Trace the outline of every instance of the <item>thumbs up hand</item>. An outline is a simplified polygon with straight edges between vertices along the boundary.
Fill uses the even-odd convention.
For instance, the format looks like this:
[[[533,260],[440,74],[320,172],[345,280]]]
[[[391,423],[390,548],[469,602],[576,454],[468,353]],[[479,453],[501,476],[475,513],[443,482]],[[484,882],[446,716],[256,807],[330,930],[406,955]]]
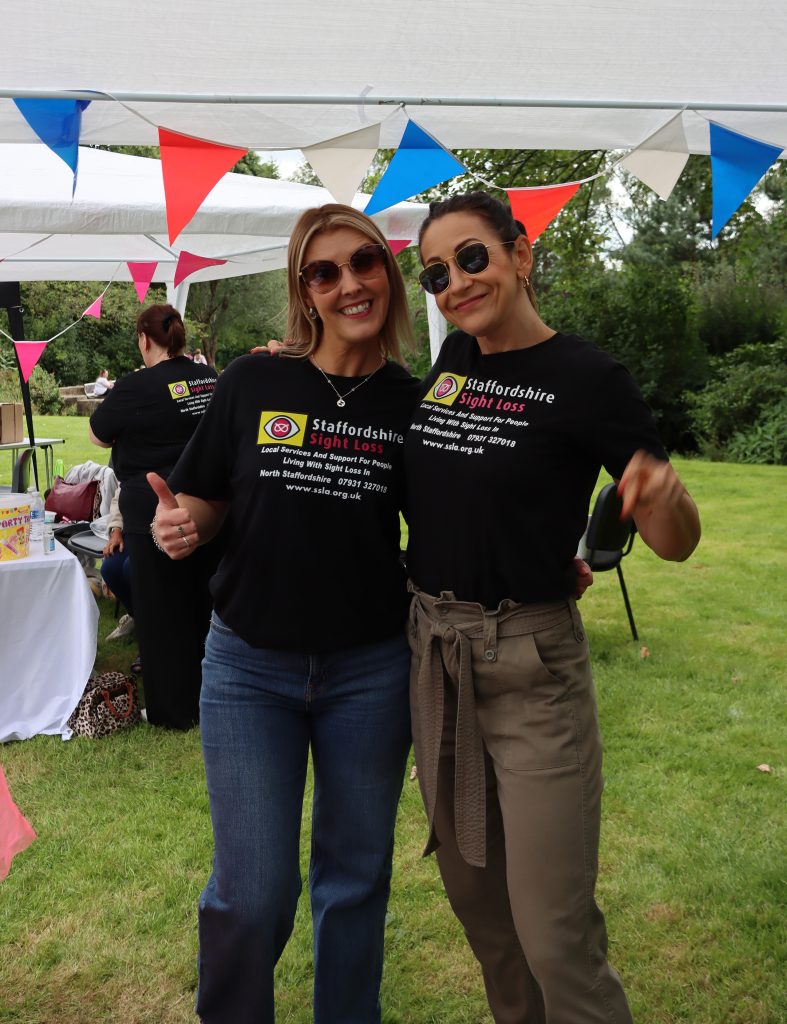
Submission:
[[[152,472],[147,474],[147,481],[159,499],[151,528],[151,534],[157,547],[174,560],[181,560],[191,554],[199,544],[199,538],[197,528],[187,509],[179,507],[177,500],[164,479],[157,474]]]

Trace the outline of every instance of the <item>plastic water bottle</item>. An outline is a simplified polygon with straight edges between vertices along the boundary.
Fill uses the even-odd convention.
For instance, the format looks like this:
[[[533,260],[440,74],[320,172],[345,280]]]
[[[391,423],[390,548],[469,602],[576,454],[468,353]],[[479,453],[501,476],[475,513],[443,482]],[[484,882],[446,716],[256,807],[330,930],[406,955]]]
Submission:
[[[43,532],[45,520],[45,512],[44,501],[38,491],[35,487],[31,487],[27,490],[30,495],[31,508],[30,515],[30,540],[34,542],[43,540]]]

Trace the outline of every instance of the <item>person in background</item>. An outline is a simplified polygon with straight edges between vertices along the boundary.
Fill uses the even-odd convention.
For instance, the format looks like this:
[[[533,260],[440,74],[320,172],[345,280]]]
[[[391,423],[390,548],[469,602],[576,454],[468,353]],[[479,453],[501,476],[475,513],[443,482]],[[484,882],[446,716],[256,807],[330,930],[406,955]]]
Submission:
[[[607,939],[603,915],[595,901],[602,785],[600,737],[586,635],[572,595],[576,585],[574,558],[601,465],[619,481],[623,517],[632,517],[644,542],[663,559],[683,560],[692,553],[701,535],[697,509],[660,445],[653,418],[625,368],[585,339],[553,330],[539,318],[530,279],[534,257],[524,229],[505,205],[479,192],[433,203],[420,231],[421,283],[456,330],[447,338],[427,379],[405,445],[409,538],[407,565],[414,594],[411,613],[413,735],[430,839],[451,904],[481,965],[492,1016],[500,1024],[631,1024],[631,1015],[620,979],[606,959]]]
[[[144,673],[144,691],[148,721],[152,724],[186,730],[198,722],[201,666],[211,606],[208,583],[221,554],[218,543],[202,546],[188,562],[176,563],[157,550],[149,531],[157,503],[144,475],[152,468],[166,479],[195,430],[212,396],[215,371],[201,367],[197,379],[191,362],[184,357],[186,337],[182,318],[174,306],[152,305],[139,314],[136,325],[139,349],[145,366],[144,373],[132,373],[119,380],[90,418],[90,439],[101,447],[112,447],[112,463],[121,486],[120,507],[124,529],[124,541],[129,557],[134,622]],[[189,546],[188,538],[180,537],[182,545]]]
[[[94,383],[94,397],[102,397],[110,390],[114,387],[114,382],[109,379],[109,372],[106,368],[100,371],[100,372]]]
[[[192,358],[194,363],[196,363],[204,365],[208,365],[206,357],[201,352],[200,348],[195,348]]]
[[[103,550],[103,560],[100,571],[103,579],[110,593],[118,600],[125,610],[114,630],[107,636],[107,640],[114,640],[130,634],[134,629],[129,560],[123,536],[123,523],[119,508],[119,486],[113,496],[107,520],[108,538]]]
[[[402,496],[401,453],[419,384],[394,361],[411,330],[403,280],[385,238],[375,223],[348,206],[330,205],[303,214],[292,231],[288,256],[290,357],[239,357],[220,375],[213,401],[166,486],[150,474],[159,499],[155,529],[160,544],[180,565],[194,558],[227,518],[228,548],[212,585],[215,607],[206,649],[201,707],[201,731],[215,843],[213,872],[199,902],[200,951],[197,1014],[205,1024],[273,1024],[274,968],[291,934],[300,890],[299,837],[309,753],[315,770],[309,879],[313,923],[315,1024],[379,1024],[385,921],[391,874],[395,818],[410,741],[408,696],[409,652],[404,632],[408,601],[399,547]]]

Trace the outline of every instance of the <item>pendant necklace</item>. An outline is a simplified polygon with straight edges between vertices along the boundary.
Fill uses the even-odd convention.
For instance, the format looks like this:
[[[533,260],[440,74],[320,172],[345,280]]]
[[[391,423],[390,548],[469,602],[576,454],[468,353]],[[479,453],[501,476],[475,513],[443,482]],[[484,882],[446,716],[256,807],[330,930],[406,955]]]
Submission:
[[[310,356],[311,361],[321,374],[336,395],[337,399],[336,405],[341,408],[345,407],[346,403],[345,399],[350,395],[369,381],[386,363],[385,357],[381,358],[380,364],[362,380],[342,395],[333,384],[329,377],[316,361],[314,356]]]

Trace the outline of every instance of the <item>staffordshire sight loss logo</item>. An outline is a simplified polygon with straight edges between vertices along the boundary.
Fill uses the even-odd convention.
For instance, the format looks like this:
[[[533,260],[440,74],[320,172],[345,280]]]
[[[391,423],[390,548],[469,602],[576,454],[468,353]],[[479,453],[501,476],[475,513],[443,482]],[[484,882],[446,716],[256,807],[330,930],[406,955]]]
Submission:
[[[301,447],[303,444],[307,419],[307,414],[271,411],[265,411],[261,413],[257,444],[281,444]]]
[[[175,382],[168,385],[171,396],[175,400],[190,396],[190,391],[187,383],[184,379],[184,381]]]
[[[425,400],[448,406],[453,405],[456,398],[464,386],[468,377],[450,373],[442,373],[427,394]]]

